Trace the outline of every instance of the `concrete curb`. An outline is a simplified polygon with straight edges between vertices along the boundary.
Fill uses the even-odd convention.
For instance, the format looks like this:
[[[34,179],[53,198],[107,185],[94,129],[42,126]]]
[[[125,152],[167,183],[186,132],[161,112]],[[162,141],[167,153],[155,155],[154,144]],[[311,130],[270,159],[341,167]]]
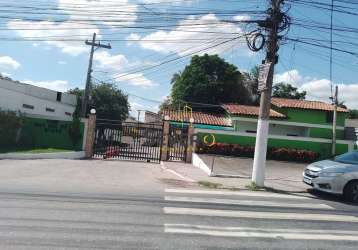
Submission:
[[[0,154],[0,160],[8,159],[19,160],[43,159],[81,159],[85,158],[85,151],[79,151],[77,152],[69,152],[49,153],[40,153],[36,154],[26,153],[12,153]]]

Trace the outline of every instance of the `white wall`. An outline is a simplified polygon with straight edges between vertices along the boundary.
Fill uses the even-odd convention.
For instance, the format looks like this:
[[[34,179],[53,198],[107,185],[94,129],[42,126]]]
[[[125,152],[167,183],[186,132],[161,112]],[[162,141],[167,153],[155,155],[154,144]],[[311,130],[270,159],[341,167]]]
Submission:
[[[308,128],[303,127],[286,125],[276,124],[270,124],[269,129],[269,133],[273,135],[283,135],[285,136],[290,135],[294,135],[303,137],[308,136]],[[237,121],[236,119],[235,124],[236,122],[235,126],[236,130],[237,131],[245,133],[248,133],[248,131],[256,131],[257,129],[257,122],[251,121]]]
[[[28,115],[40,116],[58,118],[62,120],[71,120],[76,104],[76,96],[62,93],[61,103],[57,101],[57,92],[43,88],[17,82],[2,78],[0,78],[0,108],[3,110],[19,111]],[[24,104],[33,106],[35,108],[31,109],[23,107]],[[46,111],[46,107],[55,110],[55,112]],[[72,114],[66,116],[66,112]]]

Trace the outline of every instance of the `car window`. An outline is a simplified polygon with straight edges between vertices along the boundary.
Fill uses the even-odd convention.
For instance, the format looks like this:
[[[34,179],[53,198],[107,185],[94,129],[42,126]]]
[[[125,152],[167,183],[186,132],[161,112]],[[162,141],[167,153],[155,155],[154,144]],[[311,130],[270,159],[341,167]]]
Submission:
[[[357,164],[358,166],[358,152],[356,151],[352,152],[350,152],[336,157],[335,160],[335,161],[343,163],[353,164]]]

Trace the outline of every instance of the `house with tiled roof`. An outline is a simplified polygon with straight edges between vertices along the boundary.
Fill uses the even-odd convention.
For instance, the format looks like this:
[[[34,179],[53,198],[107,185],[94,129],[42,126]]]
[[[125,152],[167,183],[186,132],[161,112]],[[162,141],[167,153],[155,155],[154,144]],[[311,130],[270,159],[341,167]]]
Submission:
[[[285,99],[283,98],[272,98],[272,103],[270,113],[269,139],[268,146],[278,148],[289,148],[310,150],[319,153],[323,159],[330,156],[331,149],[332,133],[333,105],[327,103],[316,101]],[[235,104],[222,104],[222,113],[188,112],[166,111],[165,116],[173,123],[178,123],[187,125],[191,123],[194,125],[196,133],[200,135],[210,134],[214,134],[217,142],[253,146],[255,142],[259,111],[259,107]],[[343,153],[354,148],[355,142],[345,136],[345,121],[348,114],[348,110],[343,108],[338,108],[337,117],[337,144],[336,153]]]
[[[332,139],[332,134],[333,110],[333,106],[324,102],[303,100],[299,100],[280,98],[272,98],[270,116],[270,128],[269,130],[271,134],[289,136],[300,136],[307,137]],[[257,119],[259,111],[259,107],[233,104],[224,104],[223,107],[231,118],[234,127],[236,131],[252,133],[256,133]],[[343,108],[338,108],[337,119],[337,139],[344,139],[344,135],[345,121],[348,114],[348,110]]]

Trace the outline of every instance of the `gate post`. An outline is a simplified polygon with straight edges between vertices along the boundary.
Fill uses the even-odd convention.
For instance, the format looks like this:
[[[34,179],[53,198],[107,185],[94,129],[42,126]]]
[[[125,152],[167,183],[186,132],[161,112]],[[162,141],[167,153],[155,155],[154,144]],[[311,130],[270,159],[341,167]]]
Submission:
[[[88,125],[86,141],[85,148],[85,157],[88,158],[92,158],[93,154],[94,139],[95,135],[96,121],[96,115],[94,114],[90,114],[88,120]]]
[[[188,128],[188,135],[187,142],[186,159],[186,163],[192,163],[192,154],[194,150],[193,138],[194,132],[194,128],[192,123],[191,123]]]
[[[161,151],[161,161],[166,161],[168,160],[169,150],[169,134],[170,124],[168,120],[164,121],[163,130],[163,135]]]

